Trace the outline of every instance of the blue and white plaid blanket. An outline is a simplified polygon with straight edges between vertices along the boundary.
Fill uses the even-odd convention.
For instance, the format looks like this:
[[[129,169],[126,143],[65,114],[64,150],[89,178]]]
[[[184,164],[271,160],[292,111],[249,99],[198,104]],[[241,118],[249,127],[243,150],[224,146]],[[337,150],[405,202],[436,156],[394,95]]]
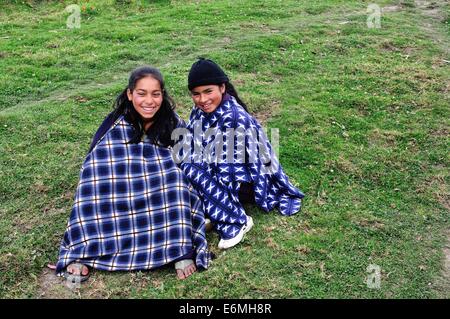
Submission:
[[[234,237],[247,221],[247,217],[238,197],[239,190],[242,183],[252,183],[255,194],[255,200],[257,205],[267,212],[275,208],[283,215],[291,215],[299,211],[304,194],[292,185],[277,159],[267,138],[258,122],[240,106],[232,96],[226,95],[221,103],[213,113],[206,113],[194,106],[187,127],[190,133],[190,138],[184,138],[174,148],[175,157],[184,172],[201,197],[205,213],[212,221],[221,238],[228,239]],[[216,148],[218,139],[225,142]]]
[[[60,249],[56,272],[60,274],[71,262],[78,261],[94,268],[110,271],[121,270],[143,270],[152,269],[169,263],[194,251],[196,266],[207,269],[210,260],[205,234],[205,221],[202,206],[197,194],[173,160],[170,149],[156,146],[147,140],[136,144],[126,144],[131,139],[133,127],[121,116],[88,155],[82,167],[73,207]]]

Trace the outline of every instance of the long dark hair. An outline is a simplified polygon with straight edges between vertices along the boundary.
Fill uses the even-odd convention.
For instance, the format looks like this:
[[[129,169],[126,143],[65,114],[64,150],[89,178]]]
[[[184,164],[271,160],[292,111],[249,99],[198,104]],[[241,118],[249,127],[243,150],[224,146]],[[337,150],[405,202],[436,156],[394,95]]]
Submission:
[[[241,105],[247,113],[249,113],[248,109],[246,105],[240,98],[236,90],[232,84],[229,81],[224,83],[225,85],[225,89],[226,93],[227,93],[235,98],[239,105]]]
[[[114,120],[124,115],[126,121],[130,123],[134,129],[134,135],[128,143],[136,143],[140,142],[144,133],[148,136],[150,140],[153,144],[164,146],[173,146],[174,142],[171,138],[172,131],[176,128],[178,121],[175,111],[175,103],[166,90],[163,77],[160,71],[153,67],[147,66],[143,66],[133,70],[129,78],[128,85],[116,99],[113,105],[114,108],[113,115]],[[146,77],[151,77],[158,81],[162,90],[163,98],[161,106],[152,119],[152,124],[148,130],[144,132],[144,124],[141,117],[134,107],[131,101],[129,101],[127,93],[128,89],[133,92],[138,81]]]

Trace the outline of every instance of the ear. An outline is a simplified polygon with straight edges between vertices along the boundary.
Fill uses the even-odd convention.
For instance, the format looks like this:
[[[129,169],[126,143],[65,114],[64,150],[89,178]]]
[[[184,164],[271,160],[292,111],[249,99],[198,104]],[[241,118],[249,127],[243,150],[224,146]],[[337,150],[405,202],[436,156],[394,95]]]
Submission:
[[[221,84],[220,89],[221,94],[224,94],[226,89],[225,84]]]
[[[130,89],[127,89],[127,96],[130,102],[131,100],[132,102],[132,94]]]

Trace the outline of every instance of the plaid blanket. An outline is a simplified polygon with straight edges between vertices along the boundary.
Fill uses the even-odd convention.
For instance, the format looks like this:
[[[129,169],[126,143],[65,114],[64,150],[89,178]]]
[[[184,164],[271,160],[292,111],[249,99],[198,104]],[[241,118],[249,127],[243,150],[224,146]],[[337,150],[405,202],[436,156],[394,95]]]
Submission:
[[[239,105],[233,97],[227,94],[214,113],[206,113],[194,106],[187,128],[191,134],[190,140],[183,138],[180,142],[180,149],[174,149],[181,168],[201,197],[205,213],[211,220],[222,238],[226,239],[233,238],[247,221],[247,217],[238,197],[239,190],[242,183],[252,183],[255,194],[255,200],[257,205],[267,212],[276,208],[282,215],[291,215],[299,211],[304,194],[291,184],[278,161],[259,123]],[[225,142],[217,148],[208,146],[214,141],[221,140]],[[234,129],[234,135],[228,135],[229,129]],[[201,148],[204,152],[197,152]],[[232,156],[228,155],[230,149]],[[191,149],[190,153],[185,151]],[[190,148],[185,147],[189,144]]]
[[[210,257],[205,236],[205,221],[202,206],[197,194],[173,160],[170,149],[156,146],[146,139],[136,144],[126,144],[131,139],[133,127],[121,116],[113,125],[88,155],[81,169],[79,182],[72,211],[60,248],[56,272],[60,274],[71,262],[78,261],[94,268],[110,271],[121,270],[143,270],[155,268],[169,263],[194,251],[196,266],[207,269]]]

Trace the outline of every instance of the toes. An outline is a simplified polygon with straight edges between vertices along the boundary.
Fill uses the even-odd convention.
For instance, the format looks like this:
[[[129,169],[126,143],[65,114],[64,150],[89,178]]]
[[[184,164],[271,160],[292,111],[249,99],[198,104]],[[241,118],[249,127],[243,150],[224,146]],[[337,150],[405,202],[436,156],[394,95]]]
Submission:
[[[177,277],[180,279],[185,279],[193,274],[197,270],[195,264],[191,264],[183,269],[177,269]]]
[[[82,271],[82,275],[85,276],[89,274],[89,269],[88,267],[83,265]]]
[[[175,270],[177,271],[177,277],[180,279],[185,279],[186,277],[184,273],[181,269],[179,269]]]
[[[185,272],[187,275],[188,276],[192,275],[196,270],[196,269],[195,265],[192,265],[188,267],[187,268],[185,271]]]
[[[88,267],[84,265],[81,268],[80,266],[71,264],[67,266],[66,271],[70,274],[78,276],[81,275],[85,276],[88,275],[89,271],[89,269]]]
[[[79,270],[78,268],[73,266],[74,265],[71,265],[67,266],[67,272],[70,274],[75,275],[79,275]]]

